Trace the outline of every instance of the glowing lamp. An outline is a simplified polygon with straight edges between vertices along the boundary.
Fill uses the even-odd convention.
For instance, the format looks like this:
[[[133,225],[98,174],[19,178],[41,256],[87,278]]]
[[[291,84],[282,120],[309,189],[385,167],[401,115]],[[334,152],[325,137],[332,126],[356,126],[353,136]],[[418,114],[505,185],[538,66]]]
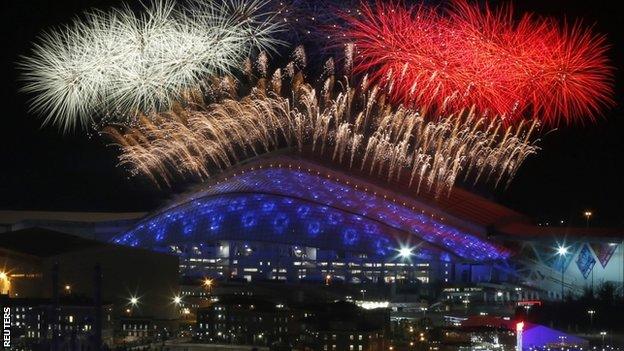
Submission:
[[[568,252],[568,248],[563,246],[559,246],[557,250],[557,253],[561,256],[563,256],[567,254]]]
[[[524,322],[521,321],[516,324],[516,350],[518,351],[522,351],[523,349],[523,345],[522,338],[523,334]]]
[[[412,254],[412,249],[408,247],[403,247],[399,249],[399,256],[403,258],[407,258],[411,256]]]

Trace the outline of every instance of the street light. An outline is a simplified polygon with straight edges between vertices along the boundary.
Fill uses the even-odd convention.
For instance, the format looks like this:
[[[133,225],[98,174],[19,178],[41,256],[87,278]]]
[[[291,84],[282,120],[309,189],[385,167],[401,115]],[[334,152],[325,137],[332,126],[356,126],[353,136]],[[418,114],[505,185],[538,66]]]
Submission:
[[[182,298],[179,296],[175,296],[173,297],[173,301],[176,305],[180,305],[182,301]]]
[[[590,329],[593,325],[593,320],[594,314],[597,312],[594,310],[588,310],[587,313],[589,314],[590,320]]]
[[[131,296],[129,300],[130,305],[134,307],[134,306],[138,305],[139,299],[138,297],[132,296]]]
[[[565,256],[566,256],[568,252],[568,248],[564,246],[559,246],[557,249],[557,253],[560,257],[561,263],[561,299],[563,302],[564,296],[564,281],[565,261]]]
[[[605,342],[605,337],[607,334],[607,332],[605,331],[601,331],[600,334],[602,338],[602,347],[604,350]]]
[[[8,273],[4,271],[0,271],[0,294],[4,294],[8,295],[10,293],[11,283],[10,277]]]
[[[363,289],[361,290],[360,291],[362,295],[362,300],[366,299],[365,298],[365,296],[366,290]]]
[[[583,214],[586,219],[586,226],[589,227],[589,222],[593,214],[591,211],[587,210],[583,213]]]
[[[203,284],[208,290],[211,295],[212,291],[213,280],[208,278],[205,278],[203,282]]]

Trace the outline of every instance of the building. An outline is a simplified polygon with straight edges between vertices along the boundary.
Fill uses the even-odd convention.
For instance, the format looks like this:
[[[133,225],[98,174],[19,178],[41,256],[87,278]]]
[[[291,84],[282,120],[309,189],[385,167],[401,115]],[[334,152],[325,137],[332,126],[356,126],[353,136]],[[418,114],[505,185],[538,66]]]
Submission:
[[[243,280],[257,282],[269,280],[295,282],[366,284],[395,281],[421,284],[432,291],[439,291],[441,287],[454,289],[477,288],[472,294],[486,300],[561,299],[563,294],[581,294],[584,288],[604,282],[614,282],[619,294],[624,294],[624,247],[621,229],[577,228],[540,226],[524,215],[457,187],[448,194],[437,197],[424,191],[418,194],[405,194],[402,185],[377,181],[363,173],[293,156],[272,154],[249,161],[222,173],[150,214],[120,214],[24,213],[0,211],[0,223],[6,229],[26,228],[35,225],[58,229],[103,241],[178,255],[181,275],[194,279]]]
[[[55,284],[62,295],[93,296],[95,290],[94,269],[98,265],[102,275],[101,297],[115,306],[114,315],[123,315],[133,296],[138,298],[134,313],[147,315],[163,319],[177,319],[176,309],[169,301],[178,291],[178,261],[175,256],[105,243],[45,229],[33,228],[0,234],[0,267],[10,281],[9,297],[53,298]]]
[[[209,306],[201,308],[197,311],[197,339],[204,342],[236,344],[259,345],[265,346],[290,342],[293,330],[289,329],[295,318],[295,312],[291,311],[286,305],[259,298],[240,296],[221,296]]]
[[[545,299],[561,299],[562,292],[578,294],[593,281],[612,281],[623,294],[624,260],[620,230],[535,226],[526,216],[456,187],[448,196],[435,197],[427,192],[415,195],[402,193],[400,184],[381,184],[354,170],[348,172],[292,156],[272,156],[254,160],[226,172],[142,219],[131,229],[114,237],[115,243],[177,254],[180,258],[180,270],[185,276],[244,279],[250,281],[272,280],[325,282],[335,280],[356,284],[383,281],[419,282],[433,286],[478,283],[507,284],[512,292],[517,287],[526,287],[525,293]]]
[[[300,335],[298,342],[299,347],[305,350],[334,351],[338,350],[361,351],[374,351],[388,350],[391,345],[384,337],[390,327],[390,311],[386,309],[364,310],[351,303],[341,301],[333,303],[310,305],[305,309],[304,317],[301,321]]]
[[[113,330],[112,305],[106,304],[100,306],[100,322],[96,321],[95,305],[93,300],[75,297],[62,297],[56,303],[53,299],[41,298],[10,298],[5,295],[0,295],[0,306],[10,308],[9,313],[11,321],[11,350],[22,350],[45,349],[54,345],[57,350],[89,349],[93,342],[98,323],[102,324],[98,337],[105,346],[113,347]]]
[[[105,325],[97,329],[103,332],[103,342],[115,342],[129,336],[136,337],[138,333],[129,335],[128,326],[120,322],[125,318],[142,318],[150,321],[150,336],[156,337],[177,329],[179,310],[172,300],[179,292],[178,258],[172,255],[116,245],[40,228],[30,228],[0,234],[0,288],[3,298],[3,304],[18,309],[11,323],[28,345],[56,343],[63,349],[71,349],[75,343],[83,344],[93,338],[98,306],[106,313]],[[45,318],[58,318],[60,324],[58,337],[53,337],[54,323],[47,322],[49,330],[45,332]]]

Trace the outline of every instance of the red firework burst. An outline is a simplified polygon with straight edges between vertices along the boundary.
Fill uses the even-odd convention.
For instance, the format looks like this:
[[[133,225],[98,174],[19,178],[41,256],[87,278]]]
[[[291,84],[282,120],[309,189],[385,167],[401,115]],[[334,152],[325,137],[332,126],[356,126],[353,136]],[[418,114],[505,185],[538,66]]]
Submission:
[[[605,39],[578,24],[560,27],[554,20],[525,15],[516,19],[510,6],[494,10],[487,7],[483,8],[463,0],[456,0],[451,7],[442,10],[421,5],[408,7],[396,2],[386,3],[379,1],[373,6],[362,4],[358,15],[345,15],[346,24],[342,37],[356,44],[357,52],[354,69],[358,72],[370,72],[371,80],[386,87],[390,98],[397,103],[425,107],[440,113],[447,113],[473,106],[483,113],[513,121],[526,116],[536,118],[549,125],[593,119],[604,107],[612,104],[612,83],[613,69],[609,64]]]

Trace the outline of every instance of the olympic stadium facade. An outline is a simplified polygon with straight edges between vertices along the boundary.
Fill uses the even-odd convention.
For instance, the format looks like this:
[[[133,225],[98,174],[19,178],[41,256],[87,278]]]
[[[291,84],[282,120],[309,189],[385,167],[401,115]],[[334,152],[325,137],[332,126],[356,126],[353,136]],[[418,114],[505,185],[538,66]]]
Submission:
[[[504,283],[530,287],[531,294],[519,298],[560,298],[564,287],[569,293],[579,293],[590,284],[611,281],[621,290],[624,285],[624,263],[621,234],[617,230],[583,229],[535,226],[525,216],[459,188],[438,198],[427,195],[404,194],[399,185],[381,184],[351,171],[347,172],[325,166],[321,163],[283,155],[273,155],[243,164],[215,178],[139,221],[130,229],[112,238],[114,243],[179,254],[181,273],[186,276],[253,280],[319,281],[338,280],[353,284],[395,280],[431,284],[476,283]]]

